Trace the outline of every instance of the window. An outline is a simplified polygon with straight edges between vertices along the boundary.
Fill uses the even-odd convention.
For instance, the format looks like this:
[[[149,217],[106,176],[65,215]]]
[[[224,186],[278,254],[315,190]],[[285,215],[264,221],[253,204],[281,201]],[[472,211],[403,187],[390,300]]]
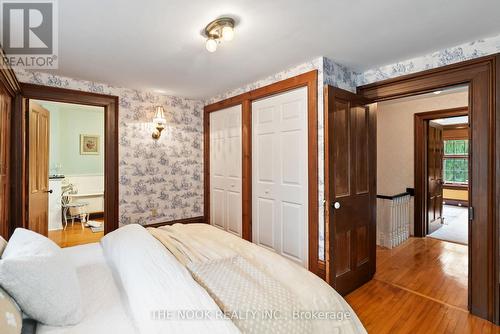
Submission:
[[[462,184],[467,184],[469,179],[468,170],[469,140],[444,140],[443,177],[445,183]]]

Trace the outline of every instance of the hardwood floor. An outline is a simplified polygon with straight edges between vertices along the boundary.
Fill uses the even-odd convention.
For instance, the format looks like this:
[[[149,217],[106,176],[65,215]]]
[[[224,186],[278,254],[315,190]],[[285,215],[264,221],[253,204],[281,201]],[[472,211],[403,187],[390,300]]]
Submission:
[[[429,238],[410,238],[407,242],[392,250],[377,248],[377,271],[374,279],[345,297],[363,323],[369,333],[500,333],[500,327],[472,315],[467,310],[467,273],[468,267],[467,254],[467,246],[451,243]]]
[[[70,222],[65,230],[57,230],[48,232],[48,238],[53,241],[61,247],[69,247],[89,243],[98,242],[104,236],[104,232],[93,233],[89,227],[82,229],[80,223],[76,223],[72,227]],[[104,221],[101,219],[93,219],[99,221]]]

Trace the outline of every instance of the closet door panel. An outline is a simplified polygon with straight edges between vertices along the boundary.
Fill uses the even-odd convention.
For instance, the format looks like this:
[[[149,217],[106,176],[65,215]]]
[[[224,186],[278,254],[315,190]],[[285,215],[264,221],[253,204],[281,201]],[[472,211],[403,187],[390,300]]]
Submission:
[[[282,237],[282,251],[284,255],[298,262],[301,262],[303,243],[303,231],[301,219],[303,208],[302,206],[295,203],[286,202],[282,202]]]
[[[227,215],[227,230],[232,233],[241,236],[242,230],[242,224],[241,205],[242,201],[241,196],[241,192],[227,191],[226,195],[227,195],[226,199],[227,209],[226,213]]]
[[[225,195],[224,191],[225,183],[224,151],[225,145],[225,141],[223,133],[223,120],[224,122],[223,114],[213,113],[210,116],[210,185],[211,189],[210,194],[210,210],[211,214],[210,219],[210,223],[215,226],[220,228],[225,229]]]
[[[272,250],[275,251],[275,228],[276,223],[275,219],[276,213],[274,200],[266,198],[259,196],[257,199],[257,206],[256,214],[252,217],[256,219],[256,226],[254,238],[254,243],[256,243]]]
[[[279,237],[279,232],[276,227],[276,222],[279,221],[279,206],[275,205],[276,191],[276,185],[279,184],[279,164],[273,158],[278,151],[275,125],[278,114],[278,107],[273,105],[264,105],[260,108],[257,103],[257,108],[253,107],[253,146],[254,148],[252,156],[254,168],[252,178],[253,185],[252,187],[254,202],[252,210],[252,218],[253,242],[266,247],[274,251],[279,252],[279,244],[276,239]]]
[[[241,145],[241,105],[210,113],[210,207],[210,223],[215,226],[232,233],[241,236],[242,228],[242,215],[241,204],[242,200],[241,191],[242,187],[241,182],[241,170],[242,166]]]
[[[225,157],[224,162],[226,169],[226,183],[225,187],[226,195],[226,230],[241,237],[242,229],[242,196],[241,192],[242,186],[242,152],[241,129],[241,106],[225,109],[225,120],[224,129],[226,141],[225,146]]]
[[[274,182],[273,161],[272,157],[274,153],[273,151],[274,143],[274,133],[264,133],[262,134],[256,134],[257,138],[257,145],[259,153],[259,157],[252,157],[256,160],[258,168],[256,169],[257,173],[255,176],[257,183],[258,188],[253,190],[258,192],[260,190],[261,186],[264,187],[268,186]],[[262,158],[261,160],[260,156],[265,157],[269,157],[268,159]]]
[[[302,89],[292,91],[280,97],[280,121],[277,125],[280,142],[279,156],[280,160],[280,182],[281,218],[280,222],[281,230],[281,254],[304,265],[304,261],[307,257],[307,238],[308,234],[307,225],[307,128],[307,89]]]
[[[307,248],[308,244],[307,215],[307,196],[308,192],[307,173],[307,88],[298,89],[257,101],[252,104],[252,119],[253,143],[252,148],[253,170],[253,199],[252,218],[253,242],[271,248],[276,252],[307,267]]]
[[[222,229],[226,230],[225,211],[226,204],[225,198],[225,194],[224,190],[213,188],[211,192],[212,196],[211,207],[211,224]]]

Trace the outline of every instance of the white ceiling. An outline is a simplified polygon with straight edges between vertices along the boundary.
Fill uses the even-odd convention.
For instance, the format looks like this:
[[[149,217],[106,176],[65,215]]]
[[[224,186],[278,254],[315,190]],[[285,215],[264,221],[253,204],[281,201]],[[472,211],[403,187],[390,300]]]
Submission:
[[[425,54],[440,49],[500,33],[500,0],[384,0],[380,1],[366,0],[271,0],[150,0],[146,1],[130,0],[58,0],[60,16],[59,31],[59,69],[56,74],[120,86],[196,98],[205,98],[243,85],[320,56],[326,56],[357,70],[362,70]],[[234,41],[222,45],[213,55],[207,52],[200,32],[208,22],[221,15],[231,15],[239,20]]]
[[[430,121],[436,123],[443,125],[453,125],[464,124],[468,124],[469,120],[468,116],[461,116],[459,117],[452,117],[441,119],[437,119]]]

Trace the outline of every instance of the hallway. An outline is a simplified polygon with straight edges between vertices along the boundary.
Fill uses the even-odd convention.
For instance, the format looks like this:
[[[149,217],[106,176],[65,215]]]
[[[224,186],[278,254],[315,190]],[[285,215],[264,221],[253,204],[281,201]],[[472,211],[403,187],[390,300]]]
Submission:
[[[500,328],[475,316],[469,314],[467,310],[468,252],[467,246],[442,241],[430,238],[411,238],[400,246],[393,249],[377,248],[377,271],[373,280],[348,295],[346,299],[358,315],[369,333],[500,333]]]

